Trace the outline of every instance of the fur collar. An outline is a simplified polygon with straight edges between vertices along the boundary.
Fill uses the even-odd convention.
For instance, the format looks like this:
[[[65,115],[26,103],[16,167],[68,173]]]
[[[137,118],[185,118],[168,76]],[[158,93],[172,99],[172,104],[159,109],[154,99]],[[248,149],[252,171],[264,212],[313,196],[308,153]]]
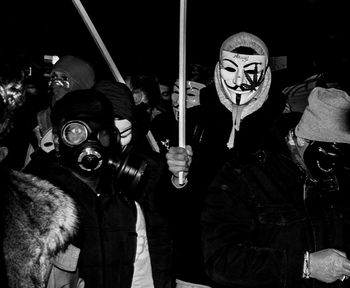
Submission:
[[[7,202],[5,206],[4,213],[5,232],[3,246],[9,282],[9,287],[45,287],[45,283],[47,279],[52,258],[60,251],[66,249],[68,245],[68,240],[72,238],[77,228],[77,212],[73,200],[62,191],[46,181],[40,179],[32,175],[10,170],[5,185],[2,189],[2,193],[6,193]]]

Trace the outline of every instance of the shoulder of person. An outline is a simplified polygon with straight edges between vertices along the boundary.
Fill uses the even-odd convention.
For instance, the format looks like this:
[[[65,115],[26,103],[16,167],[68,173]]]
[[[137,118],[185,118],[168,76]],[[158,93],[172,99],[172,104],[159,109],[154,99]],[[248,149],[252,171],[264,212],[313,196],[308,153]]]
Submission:
[[[57,161],[56,154],[57,153],[53,150],[48,153],[43,150],[44,149],[38,148],[37,150],[33,152],[30,156],[31,159],[29,163],[38,162],[52,162]]]

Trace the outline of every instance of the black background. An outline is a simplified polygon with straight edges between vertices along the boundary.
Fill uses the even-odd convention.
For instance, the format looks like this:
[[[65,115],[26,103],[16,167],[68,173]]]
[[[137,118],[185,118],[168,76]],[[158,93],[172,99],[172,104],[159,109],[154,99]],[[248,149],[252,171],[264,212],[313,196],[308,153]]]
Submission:
[[[217,61],[220,45],[228,36],[241,31],[251,32],[263,39],[269,48],[271,56],[287,55],[289,63],[295,66],[325,52],[323,45],[336,34],[346,37],[348,32],[347,15],[345,1],[335,0],[281,0],[277,1],[239,0],[187,0],[186,44],[186,62],[200,62],[213,67]],[[122,75],[130,71],[171,72],[178,73],[179,45],[179,22],[180,0],[81,0],[81,1],[102,39]],[[41,60],[44,54],[62,55],[67,54],[79,55],[91,61],[101,75],[110,75],[109,69],[99,50],[71,0],[50,0],[14,1],[2,0],[1,21],[2,33],[1,40],[1,58],[6,58],[12,55],[23,53]]]

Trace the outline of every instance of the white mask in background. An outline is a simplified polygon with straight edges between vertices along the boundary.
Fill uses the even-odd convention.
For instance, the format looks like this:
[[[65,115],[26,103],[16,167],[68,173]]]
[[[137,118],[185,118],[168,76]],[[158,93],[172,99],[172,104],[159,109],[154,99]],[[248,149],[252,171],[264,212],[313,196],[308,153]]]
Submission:
[[[236,105],[243,105],[249,102],[254,97],[258,90],[259,86],[263,83],[267,66],[267,58],[263,55],[249,55],[241,54],[225,51],[223,49],[220,65],[220,76],[224,92],[229,99]]]
[[[120,133],[121,138],[120,140],[122,148],[123,148],[128,145],[131,141],[132,137],[132,124],[129,120],[125,119],[123,119],[115,118],[114,122]]]
[[[200,105],[200,90],[207,86],[204,84],[192,81],[186,81],[186,109],[187,109]],[[174,85],[173,90],[172,97],[171,95],[173,109],[176,120],[178,120],[179,116],[179,81],[177,80]]]

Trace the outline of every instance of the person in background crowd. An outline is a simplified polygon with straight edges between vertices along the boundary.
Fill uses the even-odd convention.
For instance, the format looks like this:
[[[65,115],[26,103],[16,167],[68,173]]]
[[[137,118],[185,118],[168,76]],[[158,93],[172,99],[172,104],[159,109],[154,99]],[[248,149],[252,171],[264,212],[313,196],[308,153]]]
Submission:
[[[121,159],[120,132],[115,128],[113,107],[110,101],[100,92],[94,89],[84,89],[67,93],[63,98],[54,105],[51,116],[55,149],[48,153],[39,150],[33,154],[31,162],[27,166],[25,170],[50,181],[62,189],[77,202],[80,221],[77,236],[72,240],[77,247],[81,248],[80,259],[78,265],[80,276],[85,282],[85,287],[168,287],[156,285],[163,279],[157,278],[159,274],[153,272],[151,261],[153,255],[150,247],[155,247],[154,243],[158,238],[146,234],[145,217],[139,203],[135,201],[133,193],[128,193],[130,189],[122,189],[120,178],[130,176],[127,170],[123,169],[127,163]],[[148,169],[144,169],[140,183],[149,178]]]
[[[158,82],[156,77],[151,74],[145,73],[133,73],[126,76],[125,80],[126,84],[132,92],[134,100],[136,107],[136,114],[140,128],[143,134],[146,135],[148,141],[151,147],[155,151],[159,153],[160,149],[155,139],[153,134],[150,129],[151,123],[154,117],[162,112],[156,108],[160,102],[160,90]]]
[[[126,84],[110,80],[100,80],[95,84],[93,88],[98,91],[105,95],[111,102],[113,106],[114,114],[114,121],[115,125],[119,131],[121,136],[120,141],[123,151],[126,151],[132,142],[137,141],[137,126],[136,109],[134,99],[131,91]]]
[[[14,58],[9,58],[6,62],[1,64],[0,77],[2,80],[2,84],[13,97],[20,95],[23,103],[17,107],[18,115],[13,121],[13,127],[11,135],[7,138],[8,146],[13,150],[17,153],[10,153],[6,159],[6,165],[14,169],[19,170],[25,165],[26,155],[28,147],[33,140],[33,130],[36,125],[36,114],[43,106],[45,100],[44,83],[43,85],[44,80],[39,70],[30,60],[23,56],[20,55]]]
[[[186,85],[186,137],[188,145],[192,145],[192,149],[196,147],[201,140],[202,126],[201,128],[202,121],[200,111],[201,98],[200,94],[202,89],[210,83],[212,77],[211,77],[209,68],[201,64],[191,64],[187,70]],[[152,121],[151,126],[151,130],[154,135],[162,153],[165,155],[171,146],[178,146],[179,104],[179,83],[177,79],[173,84],[171,96],[171,101],[172,109],[155,117]]]
[[[157,107],[158,110],[163,113],[167,113],[171,112],[172,108],[172,104],[171,97],[174,80],[173,79],[170,75],[166,75],[160,74],[156,76],[157,81],[159,85],[160,91],[160,102]]]
[[[93,87],[97,90],[103,93],[112,103],[115,114],[115,124],[121,134],[121,142],[123,151],[127,154],[132,150],[136,149],[139,153],[154,154],[155,151],[151,144],[147,138],[147,133],[145,134],[144,124],[140,115],[132,93],[126,84],[121,83],[108,80],[101,80]]]
[[[95,83],[95,72],[91,64],[85,60],[76,56],[70,55],[64,55],[53,66],[50,76],[49,87],[51,91],[49,106],[38,112],[37,117],[38,125],[35,127],[34,132],[37,138],[38,143],[37,147],[29,147],[26,165],[30,159],[30,154],[39,146],[48,152],[54,149],[52,137],[52,128],[50,116],[51,110],[58,101],[68,92],[83,89],[90,89]]]
[[[312,90],[306,107],[298,124],[290,129],[286,138],[286,149],[278,149],[259,140],[256,127],[271,127],[264,117],[259,117],[260,125],[246,126],[241,123],[238,138],[244,131],[252,135],[251,140],[256,143],[243,142],[251,149],[237,149],[236,144],[231,156],[212,182],[204,202],[201,221],[202,225],[202,238],[205,268],[207,275],[220,287],[350,287],[346,279],[350,276],[349,245],[349,179],[350,125],[349,121],[350,105],[350,96],[344,91],[332,88],[328,89],[318,87]],[[233,64],[240,59],[255,59],[247,55],[238,55],[228,46],[224,44],[222,55],[230,59]],[[225,64],[222,62],[218,64],[218,80],[226,78]],[[264,129],[264,140],[274,139],[268,129]],[[260,62],[256,57],[253,66]],[[248,74],[250,79],[260,79]],[[251,115],[257,115],[263,107]],[[226,85],[223,81],[217,85]]]
[[[160,88],[158,83],[157,78],[152,75],[148,74],[132,74],[127,76],[125,80],[126,84],[132,92],[137,110],[142,120],[147,122],[149,128],[149,124],[156,114],[161,113],[156,109],[161,99]]]
[[[50,288],[59,287],[82,287],[83,283],[79,278],[76,266],[79,256],[79,250],[69,243],[75,234],[78,223],[77,211],[73,199],[47,181],[11,168],[6,158],[19,152],[11,146],[17,116],[21,117],[21,108],[27,100],[24,79],[14,79],[12,75],[2,74],[0,78],[0,180],[1,242],[1,255],[0,276],[2,287],[46,287]]]
[[[204,273],[200,245],[200,228],[199,213],[202,201],[202,195],[198,194],[201,186],[205,181],[197,177],[204,167],[198,166],[202,159],[202,155],[199,148],[202,144],[203,136],[205,132],[203,124],[202,103],[202,96],[201,92],[211,81],[211,75],[210,70],[206,65],[197,64],[190,64],[186,76],[186,148],[182,148],[187,151],[184,158],[184,167],[191,166],[192,171],[183,170],[184,174],[184,186],[179,183],[178,172],[173,170],[176,166],[178,159],[182,154],[177,154],[181,148],[178,148],[179,102],[179,84],[178,80],[174,82],[171,96],[172,102],[172,110],[167,114],[161,114],[153,120],[152,127],[155,137],[159,142],[162,153],[167,156],[169,170],[173,173],[172,179],[173,185],[178,189],[172,195],[171,201],[173,204],[169,210],[172,223],[174,239],[174,266],[176,281],[176,287],[208,287],[211,283]]]

